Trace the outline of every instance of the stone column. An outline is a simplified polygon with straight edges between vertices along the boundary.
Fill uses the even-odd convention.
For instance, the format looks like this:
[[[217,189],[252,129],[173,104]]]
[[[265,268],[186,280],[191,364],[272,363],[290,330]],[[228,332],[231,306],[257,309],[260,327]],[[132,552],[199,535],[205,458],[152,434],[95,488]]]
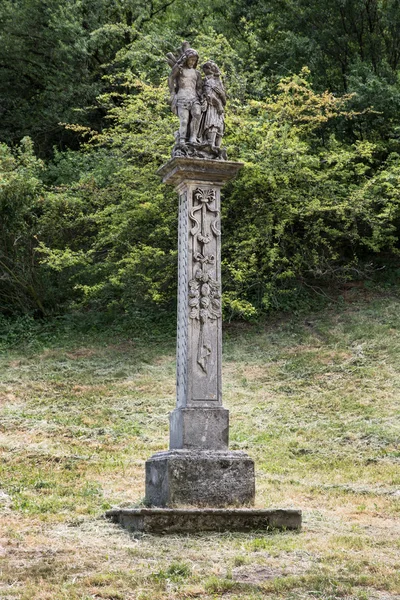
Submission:
[[[177,406],[170,416],[170,450],[155,455],[146,462],[146,503],[157,506],[180,504],[217,506],[251,504],[254,499],[254,463],[244,452],[228,452],[229,422],[229,411],[222,407],[221,375],[222,345],[221,285],[220,261],[221,251],[220,210],[220,191],[223,184],[234,177],[241,167],[242,163],[193,158],[175,157],[158,170],[165,183],[174,185],[179,195],[177,370]]]

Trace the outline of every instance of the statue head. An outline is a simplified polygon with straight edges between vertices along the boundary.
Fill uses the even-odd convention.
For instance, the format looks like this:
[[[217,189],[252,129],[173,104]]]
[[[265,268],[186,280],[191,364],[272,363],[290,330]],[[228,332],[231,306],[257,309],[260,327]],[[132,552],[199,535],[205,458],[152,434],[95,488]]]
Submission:
[[[221,75],[218,67],[214,61],[209,60],[202,65],[202,68],[205,74],[206,75],[210,75],[217,76]]]
[[[197,51],[191,48],[188,48],[184,53],[182,58],[183,58],[185,65],[190,68],[196,68],[198,63],[199,57]]]

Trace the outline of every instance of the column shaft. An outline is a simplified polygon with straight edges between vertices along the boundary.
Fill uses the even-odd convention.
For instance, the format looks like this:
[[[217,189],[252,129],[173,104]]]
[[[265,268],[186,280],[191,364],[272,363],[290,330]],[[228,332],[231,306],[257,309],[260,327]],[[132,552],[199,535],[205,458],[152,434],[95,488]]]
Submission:
[[[178,261],[178,309],[177,332],[177,407],[170,417],[170,448],[201,448],[224,449],[228,448],[229,412],[222,408],[221,365],[222,353],[220,247],[220,187],[211,181],[182,181],[177,190],[179,194]]]
[[[177,407],[214,407],[222,405],[221,378],[222,333],[221,324],[220,225],[220,190],[218,186],[201,182],[190,182],[180,189],[178,259],[178,317],[177,340]]]

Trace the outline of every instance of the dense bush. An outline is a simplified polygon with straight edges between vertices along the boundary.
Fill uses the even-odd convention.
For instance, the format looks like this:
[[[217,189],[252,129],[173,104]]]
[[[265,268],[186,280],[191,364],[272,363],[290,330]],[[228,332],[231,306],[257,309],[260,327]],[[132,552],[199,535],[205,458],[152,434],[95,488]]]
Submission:
[[[166,53],[187,36],[204,59],[216,59],[224,74],[229,97],[225,141],[230,159],[245,162],[237,179],[226,186],[223,193],[223,283],[225,316],[253,318],[267,310],[298,307],[306,291],[372,274],[377,267],[398,260],[400,127],[398,112],[400,97],[396,0],[387,3],[358,0],[333,3],[329,11],[322,2],[271,2],[267,12],[264,2],[204,2],[194,8],[181,0],[170,2],[74,2],[24,3],[7,0],[0,10],[4,42],[0,49],[0,101],[5,117],[0,123],[0,138],[12,144],[24,134],[32,134],[13,146],[2,144],[0,159],[0,311],[5,314],[32,313],[39,315],[60,314],[72,308],[125,311],[173,306],[176,290],[176,250],[177,200],[175,192],[162,185],[156,173],[159,166],[168,159],[177,123],[168,106]],[[24,34],[23,23],[33,22],[37,44]]]
[[[227,315],[251,317],[271,308],[288,308],[297,303],[300,288],[363,277],[382,252],[395,257],[398,247],[400,159],[394,152],[383,163],[376,160],[376,145],[366,140],[346,145],[335,133],[343,121],[357,119],[359,115],[347,108],[352,97],[336,98],[328,93],[316,94],[308,81],[309,73],[305,69],[301,75],[283,79],[273,97],[244,104],[231,102],[226,139],[230,157],[245,162],[240,176],[227,187],[223,199],[223,262],[224,306]],[[175,123],[165,103],[166,88],[129,80],[130,93],[119,97],[118,104],[109,109],[110,125],[100,133],[91,132],[89,141],[81,152],[65,152],[57,155],[47,176],[56,182],[44,191],[34,226],[36,245],[34,264],[39,272],[53,270],[53,287],[64,290],[63,302],[68,306],[129,309],[174,301],[176,282],[176,239],[177,207],[176,194],[161,184],[155,171],[167,159]]]
[[[42,162],[35,157],[31,140],[25,137],[19,146],[13,152],[4,144],[0,144],[0,311],[6,313],[23,312],[34,310],[43,314],[45,310],[43,304],[46,269],[40,268],[35,256],[35,248],[37,244],[37,235],[40,230],[40,215],[43,202],[43,185],[40,179],[40,172],[43,167]]]

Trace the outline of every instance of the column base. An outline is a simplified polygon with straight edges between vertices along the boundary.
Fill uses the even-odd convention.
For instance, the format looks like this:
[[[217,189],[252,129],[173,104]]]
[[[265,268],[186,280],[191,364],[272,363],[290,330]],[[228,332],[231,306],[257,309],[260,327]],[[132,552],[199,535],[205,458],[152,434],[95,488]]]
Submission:
[[[157,453],[146,461],[146,488],[145,501],[147,505],[163,507],[168,506],[205,506],[214,507],[237,506],[249,506],[254,504],[255,490],[254,462],[246,453],[237,451],[226,451],[188,450],[171,450]]]
[[[153,508],[140,508],[132,509],[124,507],[107,510],[105,516],[130,531],[157,534],[196,533],[204,531],[245,531],[259,530],[270,531],[275,529],[288,530],[301,530],[302,515],[300,510],[286,509],[251,509],[247,508],[237,509],[193,508],[189,509]]]
[[[200,407],[186,408],[178,408],[171,412],[170,417],[170,449],[206,449],[220,451],[227,451],[229,439],[229,411],[221,407],[210,408]]]

